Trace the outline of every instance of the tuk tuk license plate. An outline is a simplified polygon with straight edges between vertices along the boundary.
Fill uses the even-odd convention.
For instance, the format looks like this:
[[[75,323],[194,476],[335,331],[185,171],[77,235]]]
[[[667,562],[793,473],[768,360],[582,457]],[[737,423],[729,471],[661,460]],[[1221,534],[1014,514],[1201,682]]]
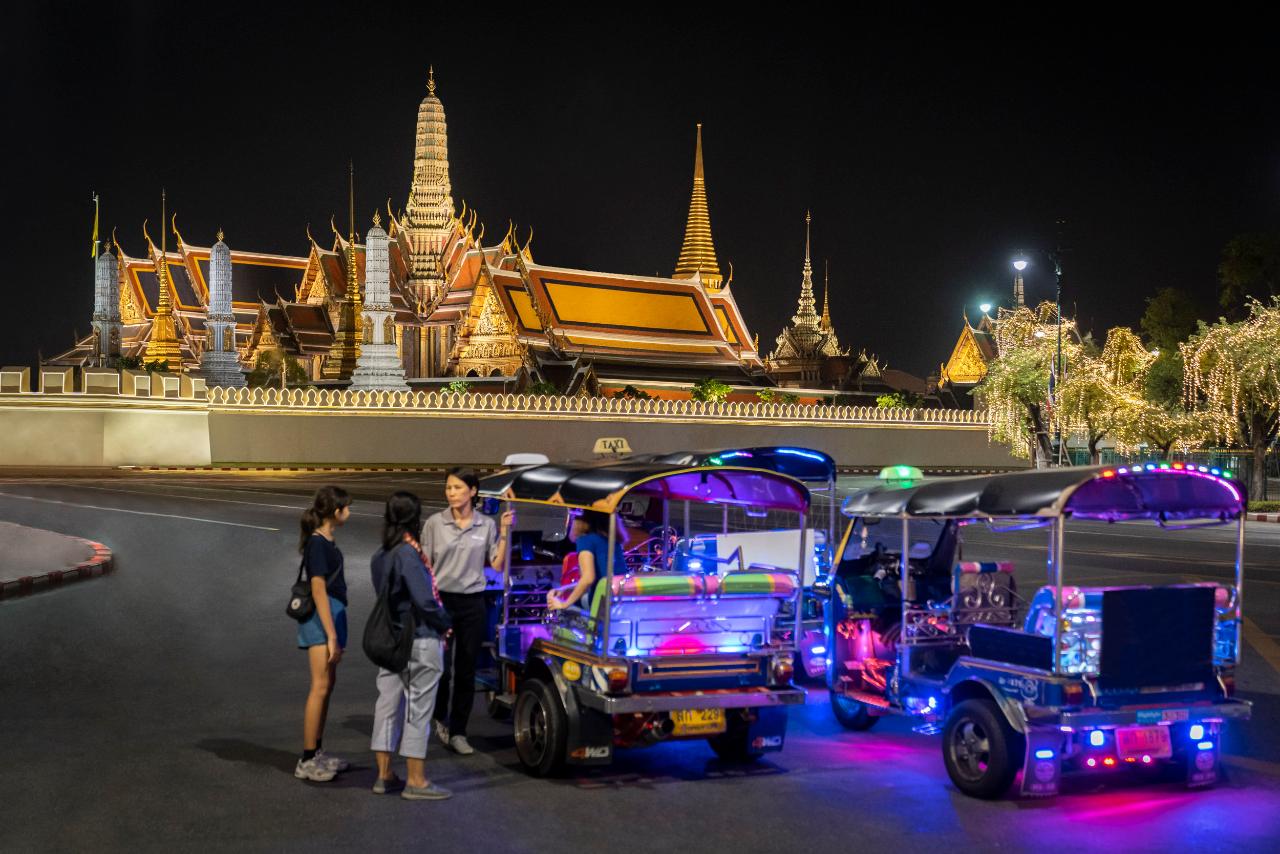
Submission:
[[[1117,753],[1121,759],[1146,755],[1156,758],[1170,758],[1172,754],[1169,727],[1159,726],[1117,728],[1116,735]]]
[[[707,709],[677,710],[669,713],[674,725],[673,736],[710,735],[724,732],[726,728],[726,718],[724,709],[717,708]]]

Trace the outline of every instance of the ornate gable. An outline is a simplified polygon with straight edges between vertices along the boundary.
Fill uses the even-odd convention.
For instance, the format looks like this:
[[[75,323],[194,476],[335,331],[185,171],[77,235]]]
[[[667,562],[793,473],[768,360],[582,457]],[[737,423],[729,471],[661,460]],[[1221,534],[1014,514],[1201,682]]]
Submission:
[[[987,373],[987,361],[976,339],[973,328],[966,322],[949,359],[943,368],[941,378],[944,383],[960,385],[973,385],[981,381]]]
[[[482,269],[449,360],[454,364],[453,373],[460,376],[474,375],[482,377],[494,375],[512,376],[528,362],[527,350],[516,336],[514,326],[496,294],[489,269],[486,264]]]

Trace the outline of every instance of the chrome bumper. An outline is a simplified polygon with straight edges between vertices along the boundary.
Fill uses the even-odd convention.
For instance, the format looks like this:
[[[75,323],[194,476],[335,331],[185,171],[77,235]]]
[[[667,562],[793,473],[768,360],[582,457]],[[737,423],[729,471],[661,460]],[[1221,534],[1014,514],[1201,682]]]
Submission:
[[[1078,728],[1087,728],[1174,723],[1200,722],[1208,719],[1245,720],[1251,718],[1252,702],[1245,700],[1233,700],[1211,705],[1180,706],[1175,704],[1162,708],[1083,709],[1076,711],[1063,711],[1051,719],[1029,716],[1028,723],[1035,725],[1056,724]]]
[[[608,714],[657,712],[692,709],[757,707],[804,704],[806,695],[803,690],[794,688],[780,688],[761,691],[708,692],[636,694],[614,697],[583,691],[578,694],[579,702],[591,709]]]

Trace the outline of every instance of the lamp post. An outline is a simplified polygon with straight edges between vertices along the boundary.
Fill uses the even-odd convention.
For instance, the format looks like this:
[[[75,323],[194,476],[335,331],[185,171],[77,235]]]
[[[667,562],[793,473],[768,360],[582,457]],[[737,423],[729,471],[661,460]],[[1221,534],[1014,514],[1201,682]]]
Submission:
[[[1014,308],[1020,308],[1025,304],[1024,285],[1022,272],[1027,267],[1029,262],[1025,258],[1019,257],[1012,262],[1015,269],[1014,292]]]
[[[988,315],[992,308],[992,303],[982,303],[979,307],[983,314]]]

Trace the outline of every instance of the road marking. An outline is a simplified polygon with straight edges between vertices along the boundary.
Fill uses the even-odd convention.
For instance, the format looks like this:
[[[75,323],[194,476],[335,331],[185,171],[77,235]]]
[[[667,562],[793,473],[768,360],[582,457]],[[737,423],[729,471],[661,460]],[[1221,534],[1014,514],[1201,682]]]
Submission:
[[[198,496],[178,495],[160,492],[143,490],[133,490],[107,487],[91,486],[84,484],[65,484],[66,488],[75,489],[87,489],[107,492],[157,497],[167,497],[174,498],[184,501],[202,501],[235,504],[274,509],[281,509],[299,513],[306,508],[301,505],[285,505]],[[352,511],[351,515],[375,518],[381,518],[383,514],[379,513],[364,513]]]
[[[221,520],[185,516],[181,515],[132,510],[121,508],[99,506],[4,492],[0,492],[0,497],[4,497],[72,507],[147,516],[177,519],[275,532],[281,530],[278,528],[238,523]]]

